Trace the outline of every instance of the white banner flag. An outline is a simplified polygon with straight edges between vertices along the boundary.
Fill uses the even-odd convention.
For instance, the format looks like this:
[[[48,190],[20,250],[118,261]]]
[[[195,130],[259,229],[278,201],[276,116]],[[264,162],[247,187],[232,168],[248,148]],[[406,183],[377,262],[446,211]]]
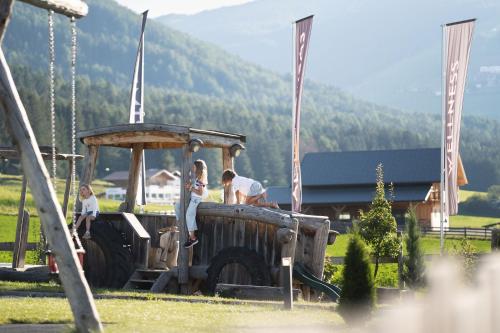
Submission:
[[[444,175],[444,185],[442,193],[444,194],[444,211],[445,217],[458,214],[458,199],[457,170],[459,154],[459,145],[461,118],[463,100],[470,49],[475,19],[447,24],[444,27],[444,67],[445,75],[444,79],[443,110],[443,138],[442,147]]]
[[[144,93],[143,89],[144,79],[144,74],[143,70],[144,64],[144,34],[148,11],[143,12],[142,27],[134,70],[131,90],[129,114],[129,123],[144,123]],[[145,160],[145,155],[143,150],[142,159],[142,165],[140,170],[139,181],[136,199],[136,203],[141,206],[146,205],[146,187]]]
[[[300,145],[300,124],[301,102],[301,98],[303,87],[304,76],[306,60],[310,37],[312,28],[313,17],[312,15],[295,22],[294,46],[294,64],[293,87],[293,114],[292,137],[292,183],[291,181],[292,212],[301,212],[302,196],[302,190],[299,149]]]

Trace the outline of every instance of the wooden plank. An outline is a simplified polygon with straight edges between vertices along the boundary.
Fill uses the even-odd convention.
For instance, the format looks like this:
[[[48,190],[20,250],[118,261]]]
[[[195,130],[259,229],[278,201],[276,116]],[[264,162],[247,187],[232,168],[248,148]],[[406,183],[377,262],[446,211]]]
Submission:
[[[139,177],[141,169],[143,153],[143,144],[134,144],[132,150],[132,155],[130,164],[129,168],[128,181],[128,185],[126,193],[125,201],[125,205],[121,207],[123,211],[130,213],[134,211],[134,210],[139,182]]]
[[[57,13],[70,17],[80,18],[85,17],[88,13],[88,5],[84,2],[80,0],[19,0],[21,1],[43,9],[52,10]]]
[[[1,1],[0,2],[0,46],[1,44],[10,19],[11,11],[12,13],[13,0],[3,0]]]
[[[27,184],[27,179],[26,175],[23,175],[22,184],[21,195],[18,210],[18,214],[16,231],[15,244],[13,254],[12,269],[20,268],[24,267],[24,260],[26,248],[27,236],[29,228],[29,214],[25,218],[25,207]]]
[[[153,292],[158,293],[163,292],[173,275],[173,272],[169,271],[165,271],[160,274],[160,275],[156,280],[152,286],[150,290]]]
[[[72,183],[72,174],[73,160],[69,160],[68,167],[68,174],[66,180],[64,196],[62,210],[63,208],[63,214],[67,219],[67,212],[69,201],[70,192]]]
[[[215,216],[236,219],[253,220],[275,225],[279,227],[290,227],[293,225],[291,216],[277,211],[265,208],[246,205],[228,205],[209,202],[203,202],[198,205],[197,213],[204,216]]]
[[[313,260],[311,264],[312,271],[315,276],[321,279],[323,275],[324,264],[324,260],[328,238],[329,232],[330,230],[329,223],[323,225],[323,227],[318,229],[315,234],[314,238],[313,253],[312,258]]]
[[[237,136],[229,135],[231,136],[225,136],[219,132],[214,132],[211,134],[197,133],[190,133],[190,139],[199,139],[203,141],[203,147],[208,148],[229,148],[234,145],[242,143],[241,137]],[[216,135],[212,134],[217,133]]]
[[[0,245],[0,251],[13,251],[15,247],[15,242],[1,242]],[[32,242],[28,242],[30,243],[26,243],[26,250],[28,251],[32,251],[37,249],[37,245],[39,244]]]
[[[150,235],[144,228],[140,222],[137,218],[133,213],[129,213],[123,212],[121,214],[124,218],[126,222],[130,225],[132,229],[136,235],[142,239],[147,239],[149,240],[151,238]]]
[[[180,247],[178,265],[179,274],[178,279],[181,289],[181,294],[187,294],[189,290],[188,291],[189,272],[188,274],[189,266],[189,257],[188,250],[182,244],[188,239],[188,233],[185,220],[186,212],[190,199],[190,192],[185,189],[185,185],[190,181],[190,173],[192,162],[192,155],[188,145],[183,146],[182,165],[182,170],[180,204],[180,213],[181,215],[179,220],[180,240]]]
[[[226,284],[222,283],[218,283],[216,287],[215,291],[219,296],[224,297],[241,299],[256,300],[264,300],[283,301],[283,291],[282,287],[259,286],[249,285]],[[300,294],[300,290],[296,289],[293,289],[293,299],[297,300]]]
[[[82,171],[80,178],[79,188],[85,184],[91,184],[98,156],[99,146],[87,146],[87,153],[83,162],[83,166]],[[76,206],[75,211],[80,213],[82,209],[82,203],[79,199],[79,190],[76,202]]]
[[[40,220],[49,244],[57,258],[61,281],[74,316],[76,329],[83,332],[92,331],[102,331],[102,325],[88,284],[84,276],[59,203],[55,192],[50,181],[50,177],[42,159],[34,133],[32,129],[25,109],[20,98],[3,52],[0,48],[0,109],[4,113],[8,130],[20,153],[23,170],[30,181],[29,185],[34,198]]]
[[[278,241],[287,240],[288,238],[288,241],[282,245],[281,252],[281,256],[282,258],[286,257],[290,257],[293,264],[295,258],[295,254],[297,239],[297,235],[299,223],[297,219],[293,218],[293,224],[290,229],[290,231],[286,230],[281,230],[281,233],[279,229],[276,233],[276,238]],[[320,258],[323,262],[324,256]],[[325,245],[326,248],[326,242]]]
[[[131,213],[127,213],[123,212],[122,215],[127,223],[131,228],[133,232],[134,236],[138,237],[139,241],[138,245],[134,251],[138,254],[137,259],[136,266],[143,269],[147,268],[149,255],[150,239],[151,238],[148,232],[144,228],[135,215]]]
[[[103,135],[84,138],[83,142],[88,145],[94,145],[115,146],[132,148],[134,144],[142,143],[146,149],[151,148],[150,144],[153,144],[157,146],[173,148],[180,148],[189,141],[185,135],[170,133],[137,131],[136,131],[136,132],[115,133],[107,136]]]
[[[185,126],[162,124],[138,123],[131,124],[128,123],[124,124],[120,124],[106,127],[96,128],[79,132],[77,136],[83,143],[86,138],[97,136],[108,137],[131,136],[131,137],[136,136],[137,133],[141,134],[154,133],[157,135],[162,135],[168,136],[172,134],[176,134],[181,135],[186,138],[185,144],[189,141],[189,128]]]

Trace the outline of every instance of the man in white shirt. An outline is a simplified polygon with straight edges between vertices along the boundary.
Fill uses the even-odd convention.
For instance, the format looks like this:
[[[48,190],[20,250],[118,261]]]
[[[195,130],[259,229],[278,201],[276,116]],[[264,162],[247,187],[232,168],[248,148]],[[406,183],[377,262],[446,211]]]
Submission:
[[[279,208],[276,202],[265,202],[266,194],[266,190],[262,187],[261,183],[257,181],[250,178],[244,177],[237,175],[232,169],[228,169],[223,172],[222,178],[222,182],[225,187],[232,186],[236,196],[236,200],[238,204],[244,203],[245,204],[263,207],[275,208]]]

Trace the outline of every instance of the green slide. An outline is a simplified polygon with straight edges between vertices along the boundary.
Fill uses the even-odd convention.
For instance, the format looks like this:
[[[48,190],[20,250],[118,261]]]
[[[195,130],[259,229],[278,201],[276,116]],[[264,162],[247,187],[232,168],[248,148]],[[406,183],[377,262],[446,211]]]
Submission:
[[[296,263],[293,267],[293,278],[297,279],[313,289],[325,293],[332,301],[336,302],[340,296],[340,288],[334,285],[325,282],[319,279],[310,272],[300,263]]]

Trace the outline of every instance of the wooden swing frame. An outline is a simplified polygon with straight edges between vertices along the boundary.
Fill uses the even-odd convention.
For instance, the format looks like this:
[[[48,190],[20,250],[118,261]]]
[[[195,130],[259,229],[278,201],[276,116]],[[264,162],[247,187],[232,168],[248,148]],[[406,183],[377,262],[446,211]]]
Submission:
[[[76,329],[80,332],[101,332],[103,328],[95,305],[91,291],[85,278],[67,227],[63,212],[51,183],[49,174],[44,164],[42,155],[25,109],[11,74],[11,72],[2,50],[0,50],[0,110],[4,113],[9,126],[8,126],[22,163],[24,173],[29,180],[29,184],[47,240],[57,258],[61,280],[75,320]],[[79,0],[20,0],[26,3],[70,17],[80,18],[86,16],[88,12],[87,4]],[[13,0],[5,0],[0,3],[0,44],[3,39],[12,11]]]

